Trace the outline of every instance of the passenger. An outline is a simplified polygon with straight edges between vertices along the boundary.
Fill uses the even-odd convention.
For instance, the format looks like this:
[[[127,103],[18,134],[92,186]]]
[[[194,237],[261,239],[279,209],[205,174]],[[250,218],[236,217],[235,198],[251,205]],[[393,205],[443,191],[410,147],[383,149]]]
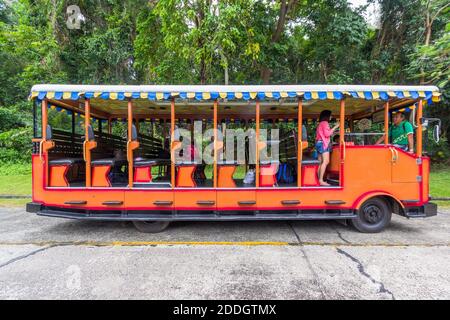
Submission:
[[[126,159],[124,154],[123,150],[119,149],[114,149],[113,154],[114,154],[113,158],[115,159],[113,160],[124,160]]]
[[[329,110],[324,110],[320,113],[319,120],[319,124],[316,130],[316,149],[318,153],[318,157],[320,162],[318,176],[319,174],[319,184],[323,186],[329,186],[329,184],[323,180],[324,174],[329,163],[330,159],[331,145],[330,138],[339,126],[339,122],[337,122],[335,126],[330,129],[329,122],[330,121],[332,112]]]
[[[405,114],[401,112],[394,113],[393,120],[393,125],[389,129],[389,142],[393,145],[405,151],[414,152],[414,130],[412,124],[406,120]],[[375,144],[379,144],[383,141],[385,136],[383,135]]]
[[[338,134],[334,136],[332,140],[332,146],[336,146],[339,145],[340,141],[340,135]]]

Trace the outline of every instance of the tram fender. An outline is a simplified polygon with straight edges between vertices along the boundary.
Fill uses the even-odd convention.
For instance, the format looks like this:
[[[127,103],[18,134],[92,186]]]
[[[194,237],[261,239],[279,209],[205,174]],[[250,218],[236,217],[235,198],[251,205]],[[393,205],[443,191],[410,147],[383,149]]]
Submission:
[[[381,197],[385,199],[388,203],[390,206],[393,213],[401,215],[404,215],[404,209],[405,207],[403,203],[397,198],[391,194],[387,192],[381,191],[375,191],[373,192],[365,193],[358,198],[353,205],[354,210],[359,210],[359,209],[364,202],[371,198],[376,197]]]

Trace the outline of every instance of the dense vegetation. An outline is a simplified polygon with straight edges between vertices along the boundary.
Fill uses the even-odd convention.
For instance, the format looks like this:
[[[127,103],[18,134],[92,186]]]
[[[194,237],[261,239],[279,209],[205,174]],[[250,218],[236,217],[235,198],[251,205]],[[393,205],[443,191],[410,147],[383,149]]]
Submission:
[[[450,136],[450,58],[450,12],[448,0],[368,0],[379,5],[379,27],[370,26],[364,18],[367,6],[353,7],[345,0],[158,0],[0,0],[0,162],[29,161],[31,129],[31,104],[26,100],[31,86],[36,83],[179,84],[323,83],[328,84],[350,83],[355,84],[436,84],[443,90],[443,101],[437,108],[427,108],[428,113],[443,120],[443,142],[436,153],[437,159],[446,160],[450,155],[448,143]],[[79,29],[68,28],[67,21],[70,15],[66,12],[69,5],[78,5],[84,18]]]

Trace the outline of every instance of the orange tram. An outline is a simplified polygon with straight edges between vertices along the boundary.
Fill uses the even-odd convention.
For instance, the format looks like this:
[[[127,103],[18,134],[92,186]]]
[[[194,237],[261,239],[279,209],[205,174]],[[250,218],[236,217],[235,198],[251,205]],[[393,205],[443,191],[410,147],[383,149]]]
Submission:
[[[439,137],[439,125],[429,126],[438,119],[423,118],[423,109],[440,100],[438,87],[428,86],[297,85],[212,86],[158,85],[140,86],[65,85],[34,85],[30,96],[34,103],[34,133],[32,159],[33,198],[26,211],[44,216],[91,220],[130,221],[142,232],[161,232],[173,221],[345,219],[360,232],[379,232],[389,224],[392,213],[411,218],[437,215],[437,206],[429,201],[429,176],[430,160],[424,149],[429,136]],[[340,125],[333,138],[330,160],[324,176],[329,186],[318,184],[318,161],[314,147],[318,114],[324,109],[332,111],[332,121],[339,121]],[[414,152],[406,152],[389,143],[390,116],[397,111],[405,111],[414,127]],[[374,143],[383,136],[383,144]]]

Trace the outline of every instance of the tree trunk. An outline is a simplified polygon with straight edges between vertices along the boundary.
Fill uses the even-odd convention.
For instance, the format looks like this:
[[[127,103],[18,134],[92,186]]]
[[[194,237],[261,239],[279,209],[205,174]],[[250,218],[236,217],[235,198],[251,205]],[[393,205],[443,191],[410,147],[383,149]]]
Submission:
[[[281,5],[277,22],[276,26],[271,38],[270,44],[272,45],[278,42],[281,38],[281,36],[284,30],[288,13],[292,10],[294,6],[297,2],[297,0],[281,0]],[[264,84],[269,84],[272,71],[267,65],[261,67],[261,78]]]

